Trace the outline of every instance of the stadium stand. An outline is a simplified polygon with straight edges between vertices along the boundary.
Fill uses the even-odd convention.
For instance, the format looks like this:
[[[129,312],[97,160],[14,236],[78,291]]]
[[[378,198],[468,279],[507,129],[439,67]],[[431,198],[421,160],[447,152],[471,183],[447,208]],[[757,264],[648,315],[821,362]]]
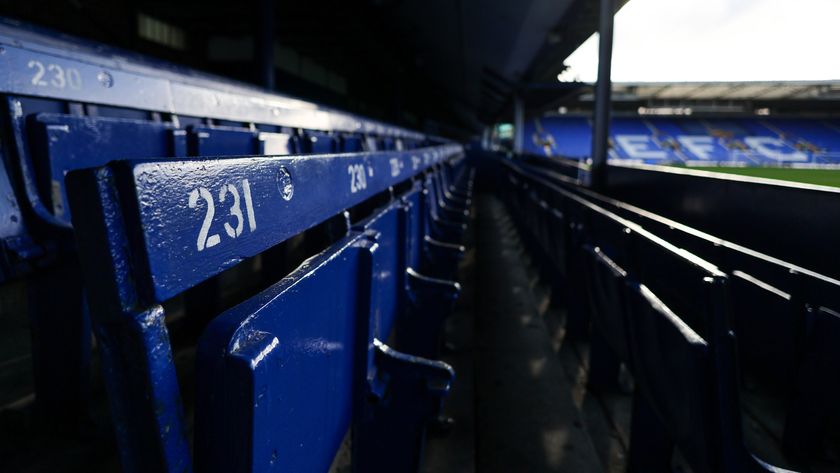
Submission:
[[[8,294],[19,280],[28,288],[37,413],[46,423],[73,432],[89,420],[92,363],[102,365],[123,471],[232,471],[316,471],[328,469],[353,425],[353,462],[365,471],[416,471],[426,426],[438,416],[455,372],[447,364],[419,356],[437,356],[441,327],[460,290],[455,278],[474,174],[468,169],[461,145],[195,73],[84,42],[61,39],[5,21],[0,28],[0,39],[16,46],[2,48],[4,104],[13,139],[4,148],[2,278]],[[186,359],[196,358],[195,394],[182,371]],[[15,470],[32,461],[14,450],[9,458]],[[15,369],[28,358],[14,351],[5,355]],[[182,342],[200,335],[197,352]],[[14,402],[15,391],[5,391],[4,406]],[[91,326],[98,354],[92,362]],[[194,434],[196,455],[190,454]]]
[[[820,449],[836,439],[836,407],[828,399],[840,393],[836,368],[838,349],[825,343],[840,331],[839,301],[840,281],[709,234],[577,185],[575,161],[548,164],[542,158],[500,163],[508,169],[509,201],[514,215],[521,215],[521,229],[529,234],[530,247],[554,270],[557,239],[550,232],[565,233],[564,261],[577,261],[579,266],[562,273],[584,275],[593,332],[590,347],[589,386],[595,389],[615,389],[620,363],[628,366],[637,384],[634,400],[630,466],[632,471],[663,471],[668,468],[671,448],[675,443],[694,471],[778,471],[742,451],[740,408],[767,424],[794,463],[820,456]],[[716,419],[705,433],[697,429],[703,419]],[[714,393],[717,399],[696,399],[696,393]],[[702,381],[707,369],[712,377]],[[634,451],[633,442],[645,452]],[[647,424],[646,415],[656,420]],[[567,277],[561,284],[571,286]],[[648,404],[639,404],[642,395]]]
[[[621,161],[654,164],[674,163],[692,166],[713,166],[780,165],[805,166],[837,164],[840,151],[840,131],[827,120],[796,118],[707,118],[617,117],[612,120],[610,131],[610,158]],[[527,124],[525,151],[530,154],[558,156],[585,160],[589,155],[592,137],[591,125],[585,117],[569,116],[540,117]],[[555,146],[547,148],[541,145],[550,137]]]
[[[224,270],[385,191],[388,202],[358,224],[350,215],[333,229],[339,239],[286,278],[213,319],[200,340],[197,361],[197,467],[203,471],[268,470],[278,457],[286,459],[284,468],[307,471],[328,469],[353,417],[376,425],[359,427],[379,439],[356,436],[357,461],[370,463],[370,471],[409,471],[425,424],[436,414],[454,373],[448,365],[398,353],[384,344],[402,317],[431,316],[423,322],[437,326],[409,336],[436,335],[442,315],[428,309],[443,308],[457,293],[457,284],[424,276],[407,263],[420,261],[421,255],[407,255],[406,235],[417,241],[428,231],[412,220],[400,193],[391,197],[389,189],[407,180],[415,195],[420,190],[409,181],[415,173],[445,162],[460,152],[458,145],[445,145],[415,154],[404,152],[299,159],[257,158],[119,163],[69,177],[71,204],[85,211],[73,221],[91,297],[90,308],[101,341],[125,465],[138,471],[182,469],[190,463],[180,401],[164,321],[166,315],[160,304]],[[213,226],[215,191],[220,205],[231,195],[230,219],[221,228]],[[365,459],[381,450],[393,452],[395,464]],[[310,192],[318,182],[343,191],[343,195]],[[406,303],[420,295],[423,303],[412,316]],[[312,426],[310,433],[298,428],[287,434],[282,425]],[[195,209],[205,222],[195,238]],[[371,406],[362,400],[379,395],[383,405]],[[298,215],[288,219],[271,219],[272,215]],[[149,456],[150,447],[163,455]],[[225,251],[207,251],[217,245]]]
[[[714,173],[658,165],[831,167],[840,164],[840,122],[832,119],[618,115],[610,121],[608,179],[593,185],[591,120],[575,114],[527,119],[523,136],[469,144],[388,124],[12,21],[0,19],[0,157],[0,316],[0,471],[289,472],[551,471],[657,473],[828,472],[840,470],[840,263],[833,239],[840,226],[832,217],[840,190],[748,178],[728,179]]]

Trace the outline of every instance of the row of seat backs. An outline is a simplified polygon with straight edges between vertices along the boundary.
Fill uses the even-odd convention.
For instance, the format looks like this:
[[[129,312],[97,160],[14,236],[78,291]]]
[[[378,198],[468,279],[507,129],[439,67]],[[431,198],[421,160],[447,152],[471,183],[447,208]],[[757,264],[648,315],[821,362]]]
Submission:
[[[300,269],[266,291],[216,318],[208,327],[199,345],[196,468],[202,471],[267,471],[277,467],[285,471],[326,471],[350,424],[355,402],[359,402],[356,383],[371,381],[354,379],[362,363],[365,373],[373,373],[373,340],[388,340],[402,315],[407,314],[409,277],[423,266],[423,235],[427,235],[428,191],[433,192],[430,172],[425,182],[415,181],[408,189],[355,225],[349,235],[303,264]],[[427,324],[435,323],[433,314],[414,314],[427,316]],[[396,334],[398,340],[419,334]],[[356,444],[366,441],[357,437]]]
[[[837,368],[840,364],[840,354],[836,342],[840,336],[840,315],[825,307],[813,306],[741,271],[731,271],[728,281],[728,299],[732,329],[737,337],[738,365],[743,369],[741,377],[748,373],[753,383],[759,380],[763,395],[778,398],[786,408],[777,413],[785,427],[781,433],[786,451],[801,459],[812,458],[819,454],[826,435],[826,414],[837,410],[832,400],[840,390]],[[618,279],[614,263],[596,247],[589,260],[590,288],[602,288]],[[593,314],[600,333],[615,341],[621,334],[615,332],[620,326],[615,315],[599,320],[596,309]],[[672,284],[684,301],[687,296],[680,272],[674,271],[670,280],[659,281],[663,285]],[[613,310],[621,305],[621,295],[604,293],[600,296],[612,296]],[[631,310],[628,315],[635,322],[637,316]],[[672,295],[669,300],[681,299]]]
[[[429,143],[416,139],[299,129],[269,125],[246,124],[201,118],[166,116],[155,112],[69,104],[61,101],[12,96],[6,96],[6,101],[9,107],[13,146],[5,151],[3,174],[0,181],[8,195],[1,213],[8,213],[15,218],[4,219],[0,234],[10,252],[4,273],[11,275],[25,271],[27,260],[40,255],[55,242],[58,230],[71,226],[64,177],[71,170],[103,165],[112,160],[162,157],[313,154],[414,149]]]
[[[576,186],[564,177],[542,172],[537,174],[552,178],[552,182],[605,208],[626,219],[641,222],[645,228],[673,243],[713,262],[730,274],[729,292],[732,311],[732,325],[738,337],[739,363],[750,376],[757,376],[768,391],[789,406],[783,415],[785,449],[801,457],[812,457],[820,448],[829,422],[820,413],[836,409],[826,398],[840,391],[840,381],[836,373],[840,355],[830,340],[840,338],[840,316],[829,307],[836,307],[837,283],[829,278],[729,242],[717,239],[680,224]]]
[[[645,226],[683,247],[704,255],[731,274],[731,298],[734,316],[733,323],[739,338],[739,351],[742,363],[751,372],[757,374],[765,381],[778,388],[787,389],[798,381],[802,360],[810,353],[822,353],[818,356],[838,359],[838,350],[821,348],[820,339],[830,332],[839,335],[837,326],[840,316],[840,282],[822,275],[728,243],[716,244],[700,237],[696,233],[679,231],[672,226],[646,219]]]
[[[741,448],[733,340],[729,338],[728,315],[724,301],[729,279],[712,265],[674,246],[639,227],[573,194],[549,187],[510,166],[519,179],[519,200],[530,206],[517,208],[523,214],[534,213],[536,220],[553,218],[560,228],[570,228],[566,238],[576,240],[573,245],[579,245],[585,253],[578,267],[565,269],[569,277],[587,277],[592,303],[593,323],[632,370],[641,394],[648,399],[684,455],[698,471],[717,471],[737,465],[752,465]],[[539,200],[557,190],[553,205]],[[547,214],[545,209],[556,205],[563,210],[559,213]]]
[[[427,135],[301,100],[133,53],[9,19],[0,18],[0,41],[3,45],[2,66],[5,73],[0,81],[4,112],[2,118],[4,131],[12,130],[12,136],[3,137],[11,145],[3,150],[4,165],[0,170],[0,189],[4,194],[3,205],[0,209],[0,237],[11,253],[10,257],[27,259],[38,255],[48,242],[33,242],[30,234],[40,221],[20,218],[30,204],[37,205],[39,201],[27,202],[36,186],[35,178],[18,169],[28,160],[35,162],[36,172],[42,164],[24,152],[30,138],[26,124],[38,114],[65,114],[79,117],[123,119],[170,123],[176,128],[186,129],[189,125],[252,128],[266,132],[288,133],[291,129],[310,132],[311,136],[303,137],[294,153],[320,153],[331,147],[336,151],[406,149],[445,141]],[[47,210],[52,209],[53,184],[45,172],[46,191],[42,196]],[[335,143],[322,139],[326,133],[342,138]],[[252,150],[239,149],[231,155],[254,154]],[[143,156],[148,157],[173,156],[175,152]],[[28,193],[25,189],[23,180],[33,180]],[[133,155],[129,144],[121,156]],[[100,138],[106,142],[113,137],[103,133]],[[48,210],[41,215],[51,221]]]
[[[177,161],[185,157],[258,154],[289,155],[410,150],[445,142],[425,135],[189,71],[169,65],[153,63],[98,45],[85,44],[54,33],[30,32],[24,27],[0,20],[0,40],[3,44],[4,75],[0,83],[4,140],[0,170],[0,190],[4,197],[0,206],[0,282],[23,275],[32,294],[47,294],[48,303],[27,305],[32,326],[38,410],[46,400],[53,400],[51,413],[70,410],[88,401],[84,394],[89,381],[90,327],[78,272],[64,177],[71,170],[103,165],[112,160],[162,158]],[[216,202],[217,216],[203,240],[205,248],[213,241],[217,250],[231,239],[244,239],[252,233],[254,218],[248,214],[244,182],[235,180],[220,186],[197,186],[193,218],[207,209],[206,195]],[[99,301],[117,310],[123,302],[142,305],[154,299],[158,287],[144,280],[136,285],[125,280],[113,283],[133,295],[124,299]],[[139,275],[149,262],[117,247],[110,257],[122,255]],[[293,191],[279,173],[271,178],[280,195]],[[113,180],[131,181],[130,171],[109,167]],[[363,166],[343,175],[362,185]],[[133,248],[141,248],[142,232],[132,227]],[[101,333],[97,340],[104,353],[114,346]],[[39,65],[48,69],[42,81],[31,81]],[[431,164],[420,151],[406,163],[419,159],[424,168]],[[147,360],[135,359],[128,369],[139,369]],[[242,260],[242,255],[228,253],[230,265]],[[197,248],[195,234],[189,247],[185,240],[184,252]],[[258,219],[255,231],[264,230],[264,220]],[[64,70],[67,81],[52,76]],[[236,204],[240,215],[229,212]],[[60,265],[58,276],[49,272]],[[382,167],[383,176],[394,170]],[[157,319],[152,310],[148,321]],[[65,378],[61,372],[75,374]]]
[[[319,470],[330,462],[349,425],[359,353],[370,353],[373,339],[387,339],[404,302],[401,290],[409,262],[418,261],[423,197],[433,191],[410,177],[427,170],[426,186],[434,183],[429,175],[452,172],[445,162],[460,151],[456,145],[425,150],[375,155],[346,155],[311,159],[270,157],[116,162],[100,169],[72,172],[68,181],[72,206],[89,209],[73,216],[87,281],[91,281],[91,309],[97,325],[113,323],[122,313],[152,307],[218,273],[354,205],[374,198],[396,185],[409,187],[396,201],[384,194],[385,204],[326,251],[310,259],[287,278],[215,319],[200,341],[198,367],[197,466],[210,471],[227,468],[265,471],[278,467],[282,471]],[[210,226],[196,239],[194,228],[206,211],[198,202],[214,200],[218,188],[242,195],[239,216],[232,210],[224,226],[211,217]],[[170,465],[189,460],[168,458]]]
[[[565,179],[554,179],[557,184],[595,202],[619,216],[639,223],[647,229],[679,247],[701,256],[731,274],[731,298],[733,310],[733,324],[739,339],[739,355],[743,366],[777,388],[787,389],[798,382],[803,360],[808,357],[823,359],[825,363],[838,358],[837,350],[829,349],[820,341],[828,334],[835,333],[840,305],[840,282],[823,275],[780,260],[731,242],[725,241],[669,219],[577,186],[568,186]]]
[[[739,336],[739,349],[742,362],[751,370],[762,373],[762,377],[776,386],[788,386],[797,380],[797,371],[795,367],[816,344],[808,341],[819,333],[830,332],[840,308],[840,282],[823,275],[702,232],[675,221],[575,185],[564,175],[553,174],[558,165],[532,160],[528,160],[528,168],[548,178],[565,189],[589,199],[623,218],[640,223],[646,229],[679,247],[702,257],[733,276],[731,281],[734,324]]]

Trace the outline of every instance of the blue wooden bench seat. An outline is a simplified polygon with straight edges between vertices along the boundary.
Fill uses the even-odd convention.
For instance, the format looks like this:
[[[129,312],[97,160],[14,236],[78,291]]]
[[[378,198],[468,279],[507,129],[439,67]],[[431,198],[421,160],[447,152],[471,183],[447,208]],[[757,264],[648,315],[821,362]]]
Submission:
[[[190,379],[176,376],[172,357],[182,358],[211,319],[234,320],[265,301],[259,297],[276,290],[277,300],[292,300],[294,291],[316,281],[315,288],[332,284],[328,271],[349,271],[343,264],[318,271],[297,264],[323,257],[331,261],[368,261],[357,268],[368,278],[350,278],[344,288],[359,290],[350,326],[340,323],[339,312],[322,311],[318,330],[331,330],[360,344],[348,348],[353,369],[327,363],[310,381],[332,376],[351,380],[351,391],[334,386],[344,397],[311,404],[348,414],[341,403],[350,402],[352,423],[337,414],[331,428],[308,430],[312,436],[344,435],[349,427],[360,435],[352,444],[358,471],[409,471],[417,466],[425,422],[436,417],[452,376],[448,367],[415,355],[437,355],[440,329],[459,292],[455,278],[467,219],[449,222],[442,216],[454,208],[459,216],[468,214],[475,171],[464,161],[462,149],[441,139],[113,49],[0,19],[4,76],[0,82],[6,124],[0,171],[0,283],[25,287],[31,333],[35,397],[34,411],[45,425],[68,427],[67,433],[89,423],[93,324],[124,466],[127,471],[179,471],[217,469],[234,464],[260,444],[260,438],[214,463],[190,452],[192,387],[180,385]],[[197,357],[203,382],[243,373],[211,367],[245,353],[234,349],[223,357],[223,331],[212,321],[217,351]],[[297,459],[287,457],[266,467],[286,471],[320,467],[333,458],[335,443],[325,442]],[[64,73],[62,86],[31,82],[36,67]],[[198,418],[197,447],[204,427],[241,419],[216,410],[220,418]],[[289,272],[308,276],[285,293]],[[279,322],[273,316],[259,319],[266,324],[287,322],[285,307]],[[292,379],[274,371],[258,381]],[[383,323],[364,338],[363,323]],[[399,433],[404,423],[406,434],[381,438],[382,430]],[[278,307],[267,304],[260,314],[279,314]],[[76,191],[69,190],[64,178],[72,173]],[[206,406],[203,388],[194,396],[197,403]],[[357,399],[375,399],[377,405],[354,404]],[[256,469],[264,467],[257,452],[251,465]],[[208,159],[256,155],[275,158]],[[295,337],[278,330],[281,342]],[[363,365],[359,353],[368,353],[369,365]],[[392,453],[380,459],[377,450],[383,448]],[[281,397],[295,392],[275,389]],[[248,411],[259,421],[264,413]]]
[[[23,283],[27,304],[18,310],[31,321],[32,356],[19,352],[15,359],[32,359],[36,412],[51,424],[78,425],[87,415],[91,385],[91,340],[64,178],[71,171],[123,159],[268,154],[275,155],[375,151],[379,149],[409,150],[446,141],[239,83],[7,19],[0,18],[0,35],[3,43],[2,68],[6,73],[0,81],[4,118],[2,161],[0,172],[0,283],[10,287]],[[42,80],[31,80],[39,70],[47,76]],[[363,143],[375,143],[368,149]]]
[[[417,468],[423,429],[436,416],[453,375],[447,365],[417,357],[414,348],[433,355],[437,343],[423,338],[437,333],[459,290],[454,282],[422,275],[421,269],[445,260],[455,265],[462,249],[453,243],[438,243],[438,261],[430,252],[422,219],[431,221],[432,211],[421,197],[432,191],[411,176],[447,171],[438,165],[461,153],[458,146],[446,145],[421,151],[426,163],[412,170],[413,152],[297,157],[268,157],[114,162],[104,167],[71,173],[67,183],[72,207],[87,209],[72,216],[96,330],[99,338],[124,467],[130,471],[181,471],[192,463],[161,303],[316,224],[392,189],[405,189],[358,223],[345,223],[346,236],[306,262],[293,274],[214,319],[206,330],[199,349],[195,466],[202,471],[298,471],[327,466],[348,429],[365,434],[353,439],[354,462],[370,462],[369,471],[408,471]],[[408,347],[408,356],[387,347],[401,323],[425,328],[424,332],[394,338],[396,348]],[[373,446],[388,446],[393,455],[382,457]]]

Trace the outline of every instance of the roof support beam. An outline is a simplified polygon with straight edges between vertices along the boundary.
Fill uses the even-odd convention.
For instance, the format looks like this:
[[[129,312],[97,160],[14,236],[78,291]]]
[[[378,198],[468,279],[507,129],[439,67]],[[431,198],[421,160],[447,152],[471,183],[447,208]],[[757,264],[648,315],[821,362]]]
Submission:
[[[524,106],[522,98],[517,94],[514,98],[514,153],[521,154],[523,150],[524,138]]]
[[[606,186],[607,178],[608,130],[610,117],[611,101],[611,62],[613,38],[613,27],[615,7],[615,0],[600,0],[599,39],[599,58],[598,75],[596,87],[594,114],[594,128],[592,150],[591,186],[596,189],[601,189]]]
[[[273,90],[275,86],[274,47],[274,9],[272,0],[260,0],[257,10],[258,32],[256,43],[256,54],[255,54],[258,83],[267,89]]]

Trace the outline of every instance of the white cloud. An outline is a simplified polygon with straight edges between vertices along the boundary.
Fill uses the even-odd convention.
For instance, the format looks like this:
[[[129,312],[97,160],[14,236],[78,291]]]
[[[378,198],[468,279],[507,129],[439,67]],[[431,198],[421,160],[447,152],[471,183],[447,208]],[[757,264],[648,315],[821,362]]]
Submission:
[[[760,80],[825,80],[840,79],[840,58],[835,51],[837,40],[837,25],[840,20],[840,0],[631,0],[616,16],[615,21],[612,79],[617,82],[640,81],[737,81]],[[594,81],[597,76],[597,60],[598,38],[596,33],[565,61],[570,67],[561,78]]]

